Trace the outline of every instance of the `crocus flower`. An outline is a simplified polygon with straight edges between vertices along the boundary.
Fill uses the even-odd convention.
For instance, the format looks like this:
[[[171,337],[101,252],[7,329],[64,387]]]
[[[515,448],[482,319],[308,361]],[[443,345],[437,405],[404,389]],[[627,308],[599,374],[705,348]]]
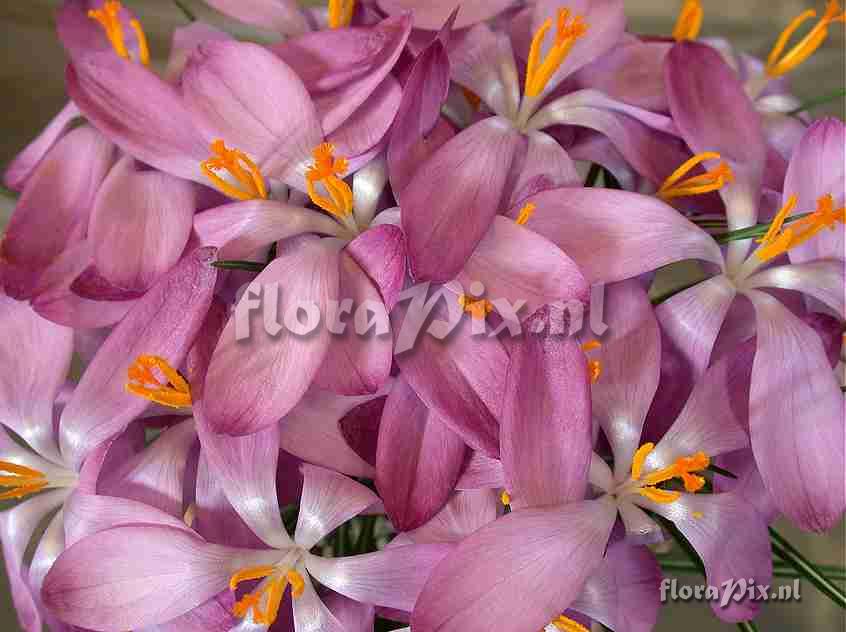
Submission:
[[[419,599],[412,618],[413,630],[461,630],[471,626],[494,626],[517,630],[540,629],[573,604],[588,578],[601,565],[617,516],[623,520],[629,538],[640,543],[660,538],[660,527],[644,512],[645,508],[673,522],[703,558],[710,585],[719,587],[726,578],[754,577],[759,582],[768,583],[771,565],[766,523],[754,508],[731,494],[696,494],[706,483],[701,474],[713,456],[746,446],[749,439],[728,405],[719,395],[725,387],[727,365],[712,368],[696,388],[679,418],[661,442],[638,447],[643,420],[658,382],[659,328],[645,293],[634,280],[609,289],[609,300],[615,304],[602,352],[602,374],[593,389],[594,415],[607,437],[614,456],[613,470],[596,455],[590,458],[590,416],[583,406],[574,406],[572,396],[559,394],[561,386],[578,387],[578,380],[562,372],[542,387],[537,379],[515,377],[510,386],[516,395],[532,388],[536,397],[509,397],[510,406],[523,413],[504,418],[502,463],[514,511],[471,534],[436,568]],[[554,372],[556,364],[543,356],[579,347],[575,342],[529,341],[521,354],[525,361]],[[732,621],[748,619],[755,611],[755,605],[747,602],[716,610],[719,617]],[[588,474],[597,497],[582,501]],[[661,486],[676,477],[684,483],[684,492]],[[728,541],[721,535],[730,529],[734,536]],[[538,398],[539,388],[549,394]]]
[[[546,1],[535,4],[532,23],[537,29],[530,48],[522,98],[513,46],[506,34],[494,32],[484,24],[475,26],[449,46],[453,80],[478,95],[495,115],[479,121],[446,143],[422,165],[408,185],[402,189],[403,227],[409,239],[412,275],[416,279],[443,282],[451,280],[460,270],[498,212],[504,211],[540,188],[560,186],[575,176],[571,158],[553,138],[540,130],[556,125],[576,125],[596,129],[609,137],[640,172],[656,182],[667,174],[648,161],[655,156],[649,130],[674,133],[670,118],[610,99],[597,91],[580,91],[546,102],[569,75],[613,47],[622,35],[625,23],[622,2],[577,3],[567,9]],[[547,37],[555,26],[555,38]]]
[[[260,580],[259,586],[238,601],[233,612],[263,631],[276,620],[284,593],[289,585],[293,596],[295,629],[299,631],[311,629],[342,630],[313,588],[311,577],[353,600],[389,607],[410,610],[432,566],[442,558],[447,549],[437,545],[412,545],[359,556],[324,560],[308,551],[327,534],[378,500],[369,489],[339,474],[314,466],[303,466],[304,484],[296,533],[292,540],[281,524],[276,495],[254,498],[252,513],[244,514],[245,502],[235,507],[266,544],[264,549],[244,549],[210,544],[189,530],[169,525],[143,523],[106,530],[76,543],[61,556],[45,580],[42,592],[47,606],[64,621],[94,630],[124,630],[165,622],[193,609],[228,587],[234,590],[245,581]],[[133,585],[125,583],[130,577],[137,579]],[[97,606],[91,609],[92,598]]]

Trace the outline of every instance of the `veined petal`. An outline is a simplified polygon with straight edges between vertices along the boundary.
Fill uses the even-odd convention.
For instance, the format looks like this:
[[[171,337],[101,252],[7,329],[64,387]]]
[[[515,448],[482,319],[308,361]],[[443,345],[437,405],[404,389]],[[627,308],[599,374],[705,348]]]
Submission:
[[[587,479],[592,450],[591,395],[585,356],[576,339],[565,334],[531,333],[533,324],[548,318],[549,310],[545,308],[534,315],[526,322],[528,332],[507,346],[511,360],[506,384],[500,436],[502,462],[506,477],[507,488],[515,507],[558,505],[583,499],[587,488]]]
[[[750,397],[750,428],[753,452],[766,487],[781,511],[801,528],[821,532],[831,529],[843,514],[846,502],[842,472],[845,466],[844,453],[843,396],[817,334],[772,297],[759,291],[749,291],[747,295],[755,307],[757,319],[757,350],[753,367]],[[797,423],[801,419],[814,419],[812,424]]]
[[[601,363],[601,376],[591,387],[593,419],[598,420],[611,447],[615,464],[615,478],[619,481],[628,475],[631,459],[640,443],[643,425],[659,383],[661,348],[660,331],[649,298],[638,280],[629,280],[606,287],[604,310],[609,331],[602,339],[601,348],[589,353]],[[588,342],[589,334],[582,336],[582,342]]]
[[[505,476],[501,461],[497,458],[490,457],[481,452],[474,451],[467,460],[463,471],[456,485],[457,490],[497,489],[506,487]]]
[[[581,186],[582,180],[571,158],[558,142],[546,133],[535,131],[527,132],[528,145],[526,155],[520,168],[520,174],[512,192],[509,207],[518,206],[521,201],[544,190],[572,186]]]
[[[734,70],[725,63],[719,53],[709,46],[695,42],[685,41],[675,45],[668,55],[665,71],[666,86],[672,115],[681,134],[695,153],[716,152],[730,165],[735,180],[719,191],[726,204],[729,230],[744,228],[756,222],[758,201],[767,152],[759,115],[746,93]]]
[[[369,228],[346,246],[345,252],[354,260],[376,285],[389,312],[392,310],[403,287],[406,276],[406,241],[402,230],[397,226],[386,224]]]
[[[453,490],[463,465],[466,449],[464,441],[423,404],[401,376],[395,382],[385,405],[379,430],[376,460],[376,485],[384,502],[388,516],[397,530],[406,531],[419,527],[428,521],[443,508]]]
[[[53,425],[53,410],[54,402],[67,378],[73,351],[73,331],[45,320],[28,305],[0,294],[0,320],[4,324],[0,341],[0,363],[7,368],[0,379],[0,423],[13,430],[41,455],[54,463],[62,463],[57,448]]]
[[[842,149],[846,142],[846,126],[837,118],[829,117],[818,120],[809,127],[792,155],[784,183],[784,203],[792,195],[797,195],[797,210],[814,209],[819,198],[828,194],[834,195],[835,209],[843,206],[846,187],[846,168],[842,159]],[[844,231],[842,223],[832,231],[824,230],[812,239],[790,250],[789,256],[792,262],[801,263],[820,258],[844,258]]]
[[[301,182],[296,172],[310,156],[310,152],[324,139],[314,105],[303,83],[290,67],[268,50],[256,44],[232,41],[228,42],[208,42],[198,47],[191,56],[182,78],[182,87],[186,105],[198,127],[208,140],[223,139],[226,144],[248,153],[260,167],[265,178],[280,179],[291,185]],[[286,107],[280,110],[278,103],[285,103]]]
[[[744,288],[774,287],[802,292],[819,300],[839,314],[841,319],[846,318],[846,297],[844,297],[844,286],[846,286],[846,272],[843,259],[829,259],[827,260],[815,260],[797,264],[771,267],[756,274],[745,281]]]
[[[475,532],[439,565],[428,581],[415,607],[411,622],[414,632],[462,632],[472,629],[497,629],[511,631],[540,629],[562,613],[581,592],[585,581],[601,562],[616,514],[615,506],[605,501],[582,501],[556,507],[517,510]]]
[[[379,502],[379,498],[368,488],[354,480],[336,472],[325,468],[304,464],[301,469],[304,478],[304,482],[295,536],[296,543],[304,549],[308,550],[339,526],[356,516],[375,503]]]
[[[12,161],[3,174],[3,183],[10,189],[21,192],[26,182],[41,161],[69,128],[72,122],[81,115],[75,103],[68,101],[61,111],[53,118],[37,137],[26,146]]]
[[[307,390],[323,361],[330,342],[330,332],[320,321],[316,323],[317,330],[304,336],[285,329],[276,321],[279,337],[275,340],[264,328],[256,332],[258,322],[253,323],[251,335],[247,340],[236,340],[236,319],[241,307],[236,306],[234,315],[227,324],[212,358],[207,377],[204,409],[211,432],[233,435],[250,434],[275,423],[292,409]],[[316,305],[318,317],[325,315],[328,303],[338,293],[338,249],[326,240],[302,238],[295,243],[288,242],[280,255],[251,284],[257,288],[264,288],[265,295],[281,289],[283,310],[296,315],[297,305]],[[249,293],[242,296],[241,303],[255,301]],[[286,384],[285,389],[269,388],[271,384]],[[246,312],[247,319],[258,320]],[[234,376],[233,367],[240,367]]]
[[[164,358],[173,366],[179,366],[191,346],[209,307],[217,275],[215,268],[209,265],[214,253],[214,249],[199,249],[187,257],[154,285],[114,329],[84,373],[70,401],[62,413],[60,425],[60,444],[63,456],[67,462],[78,468],[91,448],[123,430],[130,421],[144,410],[150,402],[126,392],[127,370],[139,355],[156,355]]]
[[[527,200],[537,205],[528,227],[550,240],[574,260],[590,283],[619,281],[637,276],[681,259],[701,259],[721,266],[723,259],[719,247],[709,235],[687,220],[674,209],[653,197],[622,191],[586,188],[563,188],[543,192]]]
[[[378,0],[379,7],[390,15],[408,12],[413,12],[415,28],[430,30],[439,30],[456,8],[460,8],[454,25],[454,29],[460,29],[493,17],[504,10],[511,4],[513,0],[467,0],[463,1],[455,0]]]
[[[310,28],[306,15],[296,0],[205,0],[205,2],[219,11],[244,23],[272,30],[282,35],[291,36],[297,36],[308,32]]]
[[[371,632],[374,626],[375,608],[371,605],[361,603],[334,592],[332,592],[325,596],[324,601],[327,607],[335,616],[346,632]]]
[[[713,347],[731,305],[738,293],[734,285],[725,275],[718,275],[676,294],[656,307],[656,315],[661,325],[665,344],[680,352],[680,356],[691,368],[695,379],[701,376],[708,365]]]
[[[62,508],[51,518],[35,549],[28,573],[29,586],[35,596],[36,603],[43,608],[41,597],[41,589],[46,575],[65,548],[65,541],[63,525],[64,513]],[[48,620],[52,617],[48,613]]]
[[[449,545],[437,544],[416,544],[388,548],[374,553],[331,559],[308,555],[305,559],[305,565],[309,573],[322,584],[348,597],[365,603],[408,611],[412,610],[423,586],[433,569],[452,549]]]
[[[199,45],[207,41],[225,41],[233,39],[231,35],[212,26],[199,21],[195,21],[186,26],[174,28],[173,32],[170,51],[167,66],[164,72],[164,77],[168,80],[175,83],[181,81],[181,76],[190,56]]]
[[[77,60],[66,69],[66,82],[68,93],[85,117],[114,143],[141,161],[168,173],[204,184],[208,181],[199,166],[209,155],[207,140],[199,132],[177,89],[159,78],[140,64],[128,63],[110,50]]]
[[[251,200],[213,208],[197,214],[194,219],[194,230],[202,246],[215,246],[220,248],[219,255],[220,260],[250,258],[263,248],[269,247],[272,243],[305,233],[312,233],[340,237],[345,233],[338,223],[320,212],[271,200]]]
[[[481,528],[497,518],[500,501],[499,496],[492,490],[488,489],[457,491],[443,508],[430,521],[418,528],[403,534],[410,541],[416,543],[459,542]]]
[[[204,603],[226,588],[231,575],[242,568],[271,562],[279,556],[278,552],[235,549],[206,543],[199,537],[184,530],[162,526],[143,525],[113,528],[82,540],[71,547],[58,559],[45,579],[42,594],[46,606],[60,619],[72,625],[112,632],[134,629],[168,621]]]
[[[491,222],[506,200],[506,184],[511,163],[521,138],[509,123],[498,117],[491,117],[472,126],[449,141],[422,166],[402,193],[403,203],[402,226],[408,240],[411,271],[415,279],[445,282],[455,277],[486,232]]]
[[[87,235],[94,247],[93,258],[98,270],[112,283],[123,288],[146,289],[178,262],[188,242],[196,204],[194,184],[170,175],[152,171],[140,172],[133,158],[127,156],[117,164],[103,183],[94,205]]]
[[[304,581],[304,591],[300,598],[293,600],[293,614],[294,624],[293,629],[297,632],[301,631],[318,630],[322,632],[348,632],[327,607],[315,590],[308,573],[302,573]]]

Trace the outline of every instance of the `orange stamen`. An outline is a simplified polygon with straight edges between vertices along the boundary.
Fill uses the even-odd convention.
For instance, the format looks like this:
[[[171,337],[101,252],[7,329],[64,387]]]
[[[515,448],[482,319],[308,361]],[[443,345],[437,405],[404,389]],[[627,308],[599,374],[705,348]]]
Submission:
[[[355,7],[355,0],[329,0],[328,5],[328,21],[330,29],[336,29],[344,27],[348,27],[351,23]]]
[[[35,469],[10,462],[0,460],[0,472],[11,474],[11,476],[0,476],[0,486],[9,490],[0,493],[0,500],[19,499],[28,496],[44,489],[49,483],[46,475]]]
[[[844,223],[844,217],[846,213],[846,207],[834,208],[834,197],[830,193],[818,199],[816,210],[806,217],[792,223],[785,228],[784,223],[797,204],[797,197],[793,194],[775,217],[766,235],[757,241],[761,246],[755,252],[756,257],[764,262],[786,253],[797,246],[806,242],[825,229],[834,230],[837,223]]]
[[[268,195],[263,177],[257,165],[242,151],[227,148],[223,140],[219,139],[213,142],[210,147],[213,156],[200,164],[203,172],[219,190],[233,198],[244,201],[255,199],[267,199]],[[219,176],[216,171],[225,170],[240,186],[236,186]]]
[[[587,32],[588,27],[583,21],[581,16],[576,16],[570,21],[570,10],[563,8],[558,10],[557,19],[557,28],[555,41],[542,62],[540,58],[542,46],[545,38],[553,23],[551,18],[547,19],[535,34],[531,46],[527,66],[527,72],[524,92],[527,97],[536,97],[541,94],[554,74],[560,67],[570,52],[577,40]]]
[[[638,494],[654,502],[661,504],[668,504],[677,501],[681,496],[681,492],[664,490],[654,487],[645,487],[637,489]]]
[[[684,163],[667,178],[656,195],[664,201],[679,197],[705,194],[722,188],[725,184],[733,181],[733,174],[727,162],[722,162],[715,168],[703,174],[682,180],[690,171],[698,165],[707,160],[715,160],[720,159],[720,154],[713,152],[705,152],[696,155]]]
[[[537,207],[534,203],[528,202],[522,207],[520,211],[517,219],[515,220],[518,225],[525,225],[530,219],[534,213]]]
[[[635,491],[642,496],[657,503],[672,503],[680,497],[680,492],[661,489],[655,486],[678,477],[682,479],[686,492],[694,493],[702,489],[706,483],[705,478],[694,473],[706,469],[710,464],[710,459],[704,452],[699,452],[691,456],[679,458],[671,465],[646,475],[641,484]],[[656,446],[652,443],[645,443],[638,448],[632,459],[631,479],[636,482],[641,480],[644,465],[646,460]]]
[[[335,146],[329,143],[324,143],[313,149],[314,162],[306,174],[307,187],[310,198],[315,205],[343,221],[353,213],[353,192],[349,185],[339,177],[347,173],[348,161],[344,158],[334,156]],[[316,186],[318,182],[322,184],[329,196],[321,195],[317,190]]]
[[[588,360],[588,371],[592,384],[596,384],[601,376],[602,372],[602,363],[598,360]],[[601,348],[601,343],[595,340],[592,340],[580,345],[583,352],[587,353],[596,349]]]
[[[643,466],[646,459],[656,445],[652,442],[641,445],[635,453],[633,458],[632,469],[632,479],[636,481],[640,480]]]
[[[561,614],[558,618],[551,622],[555,628],[563,632],[591,632],[585,626]]]
[[[704,12],[699,0],[685,0],[684,4],[679,16],[673,32],[674,39],[678,42],[686,40],[695,40],[698,36],[702,25]]]
[[[241,582],[269,578],[269,580],[234,604],[233,609],[233,615],[239,618],[245,618],[252,610],[252,618],[255,623],[263,625],[271,625],[276,621],[284,594],[286,586],[290,583],[292,598],[298,598],[302,596],[305,586],[305,579],[296,571],[290,569],[286,572],[275,566],[260,566],[241,570],[230,578],[230,589],[234,591]],[[261,605],[266,601],[265,608]]]
[[[481,98],[475,92],[465,87],[461,88],[463,94],[474,111],[478,111],[480,107],[482,102]]]
[[[506,491],[504,489],[501,494],[500,499],[503,505],[507,507],[508,506],[510,506],[512,499],[511,495]]]
[[[126,43],[122,24],[120,19],[121,3],[117,0],[106,0],[101,9],[93,9],[88,11],[88,17],[98,22],[103,29],[113,48],[118,55],[127,60],[131,59]],[[146,66],[150,64],[150,54],[146,36],[140,23],[137,19],[132,19],[129,24],[135,34],[138,43],[139,53],[139,61]]]
[[[801,40],[786,54],[781,56],[790,39],[805,21],[816,17],[816,11],[808,10],[796,17],[780,35],[768,58],[766,69],[767,76],[771,78],[779,77],[793,70],[810,58],[827,38],[829,25],[836,22],[846,22],[846,14],[841,9],[837,0],[829,0],[824,15],[808,34]]]
[[[458,298],[458,302],[461,307],[475,319],[485,319],[487,315],[493,311],[493,306],[491,302],[486,299],[477,299],[465,294],[461,294]]]
[[[128,369],[128,381],[126,385],[126,390],[133,394],[163,405],[175,408],[190,407],[192,402],[190,387],[185,378],[165,360],[157,356],[143,355],[138,357]],[[164,377],[165,381],[161,380],[154,369]]]

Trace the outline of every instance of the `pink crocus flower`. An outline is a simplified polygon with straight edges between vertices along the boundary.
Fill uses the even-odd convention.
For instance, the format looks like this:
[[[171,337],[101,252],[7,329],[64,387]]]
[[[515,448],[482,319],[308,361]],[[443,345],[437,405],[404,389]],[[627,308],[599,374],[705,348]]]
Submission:
[[[211,544],[185,527],[144,522],[102,531],[71,546],[59,559],[46,578],[42,592],[47,606],[64,621],[94,630],[117,631],[165,622],[189,611],[229,587],[234,590],[242,581],[261,580],[257,588],[239,600],[234,612],[263,631],[276,620],[286,587],[290,585],[293,597],[295,629],[299,631],[310,629],[343,630],[314,590],[311,578],[354,600],[409,611],[433,565],[441,559],[449,547],[434,545],[414,545],[392,548],[369,554],[326,560],[308,551],[331,531],[379,500],[364,486],[337,473],[314,466],[303,466],[304,484],[296,532],[293,540],[282,527],[276,494],[253,496],[249,514],[243,511],[248,502],[235,507],[266,545],[261,549],[245,549]]]
[[[729,363],[713,367],[698,384],[682,413],[659,444],[638,446],[642,424],[658,383],[660,344],[658,325],[645,292],[634,280],[611,288],[609,297],[616,315],[602,352],[603,372],[593,391],[593,414],[607,437],[614,456],[613,470],[590,450],[591,407],[572,397],[580,382],[559,369],[553,354],[567,353],[577,360],[578,345],[574,341],[526,339],[519,357],[534,370],[515,373],[508,391],[502,434],[502,464],[514,511],[471,534],[436,568],[419,598],[411,621],[413,630],[463,630],[470,626],[495,626],[511,630],[539,629],[573,605],[591,573],[601,565],[616,519],[620,516],[633,542],[654,541],[661,529],[642,509],[648,509],[673,522],[703,558],[709,583],[719,588],[725,579],[754,577],[757,582],[769,583],[771,563],[766,522],[754,507],[732,493],[696,494],[706,482],[700,475],[711,457],[747,446],[748,437],[723,397]],[[740,602],[715,612],[728,621],[746,620],[756,612],[756,603]],[[685,492],[661,488],[663,483],[677,477],[683,480]],[[596,494],[583,501],[588,478]],[[626,625],[651,627],[646,617],[639,624],[629,620]],[[728,541],[721,535],[730,529],[733,535]]]

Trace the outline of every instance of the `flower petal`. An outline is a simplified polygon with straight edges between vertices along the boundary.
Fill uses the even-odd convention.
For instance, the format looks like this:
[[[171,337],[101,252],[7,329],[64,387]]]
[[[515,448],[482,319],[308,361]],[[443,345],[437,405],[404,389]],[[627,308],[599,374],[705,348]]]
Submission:
[[[396,226],[385,224],[368,229],[347,245],[345,252],[354,260],[376,285],[389,312],[393,309],[405,281],[406,265],[406,241],[402,230]]]
[[[330,559],[307,555],[304,561],[308,572],[322,584],[352,599],[379,606],[411,611],[423,586],[433,569],[451,550],[450,545],[434,544],[422,544],[388,548],[374,553]]]
[[[572,186],[580,186],[583,180],[577,171],[572,159],[556,140],[544,132],[532,131],[527,133],[528,145],[526,156],[520,169],[520,174],[510,199],[509,206],[513,207],[519,204],[522,200],[543,190]]]
[[[103,183],[92,211],[88,237],[94,245],[94,263],[106,279],[120,287],[146,289],[179,261],[190,235],[196,203],[194,186],[188,182],[166,174],[150,171],[142,172],[138,170],[134,158],[128,157],[118,163]]]
[[[188,60],[196,47],[209,40],[229,40],[234,39],[231,35],[212,26],[195,20],[186,26],[174,28],[168,62],[163,76],[169,81],[176,83],[181,82],[181,77]]]
[[[84,373],[70,401],[62,413],[60,425],[60,445],[64,460],[78,468],[91,448],[118,433],[150,403],[146,400],[126,392],[127,370],[139,355],[157,355],[164,358],[173,366],[178,366],[187,353],[209,308],[217,275],[210,262],[214,255],[214,249],[199,249],[187,257],[153,286],[114,329]]]
[[[224,329],[208,370],[204,408],[211,431],[233,435],[250,434],[275,423],[292,409],[307,390],[323,361],[330,342],[330,331],[320,323],[305,336],[286,329],[276,340],[263,328],[245,340],[237,340],[236,333],[241,327],[237,322],[242,304],[249,305],[253,300],[248,290]],[[251,287],[264,288],[265,295],[275,292],[282,286],[283,300],[287,298],[285,321],[290,323],[302,305],[316,306],[318,317],[326,314],[329,299],[338,295],[338,249],[329,240],[301,239],[296,244],[288,242],[280,255],[256,278]],[[267,388],[269,384],[286,384],[284,389]],[[265,311],[270,311],[270,300],[265,296]],[[233,367],[238,367],[237,375],[233,375]]]
[[[498,117],[491,117],[472,126],[445,144],[419,169],[402,194],[403,202],[402,225],[408,240],[411,270],[415,279],[445,282],[455,277],[486,232],[492,220],[505,202],[507,178],[511,163],[521,138],[509,123]]]
[[[391,15],[413,11],[414,27],[419,29],[438,30],[447,20],[455,9],[460,8],[453,28],[459,29],[480,22],[485,21],[503,11],[511,4],[511,0],[433,0],[378,0],[379,8]]]
[[[466,448],[463,440],[426,407],[403,379],[399,378],[395,383],[387,399],[381,421],[377,446],[376,483],[391,522],[398,531],[406,531],[420,527],[441,510],[452,492],[464,463]]]
[[[767,287],[774,287],[799,291],[817,299],[835,311],[842,319],[846,318],[846,297],[844,297],[844,286],[846,286],[846,272],[843,259],[827,259],[789,265],[770,267],[752,276],[744,283],[744,287],[749,289]]]
[[[616,509],[607,501],[581,501],[561,506],[518,510],[482,528],[466,539],[437,567],[424,588],[414,610],[411,623],[414,632],[463,632],[470,629],[495,629],[511,631],[540,629],[559,615],[580,593],[585,581],[600,563],[613,525]]]
[[[753,366],[750,399],[750,428],[753,452],[766,487],[781,511],[803,529],[822,532],[832,528],[841,517],[846,507],[845,479],[840,474],[846,466],[844,455],[843,395],[832,371],[818,335],[772,297],[759,291],[749,291],[747,295],[755,307],[757,319],[757,350]],[[813,424],[796,423],[801,419],[813,419]]]
[[[498,489],[506,486],[502,462],[497,458],[490,457],[480,452],[474,451],[467,460],[464,470],[456,486],[456,490]]]
[[[305,14],[296,0],[205,0],[207,4],[221,12],[246,24],[269,29],[286,36],[296,36],[308,32],[310,28]]]
[[[304,580],[304,591],[300,598],[293,600],[293,608],[294,630],[298,632],[303,631],[318,630],[322,632],[347,632],[346,628],[342,625],[324,603],[315,590],[309,576],[306,572],[303,576]]]
[[[590,283],[612,282],[631,278],[682,259],[700,259],[721,265],[723,259],[719,247],[709,235],[687,220],[674,209],[653,197],[622,191],[587,188],[563,188],[543,192],[529,199],[537,207],[528,226],[551,241],[576,262]]]
[[[348,477],[328,469],[306,464],[301,467],[304,478],[304,483],[295,536],[296,543],[304,549],[308,550],[339,526],[363,512],[366,508],[380,500],[370,489]]]
[[[497,494],[493,490],[487,489],[456,492],[443,508],[430,521],[418,528],[403,534],[410,542],[421,543],[452,542],[457,543],[497,518],[500,500]]]

